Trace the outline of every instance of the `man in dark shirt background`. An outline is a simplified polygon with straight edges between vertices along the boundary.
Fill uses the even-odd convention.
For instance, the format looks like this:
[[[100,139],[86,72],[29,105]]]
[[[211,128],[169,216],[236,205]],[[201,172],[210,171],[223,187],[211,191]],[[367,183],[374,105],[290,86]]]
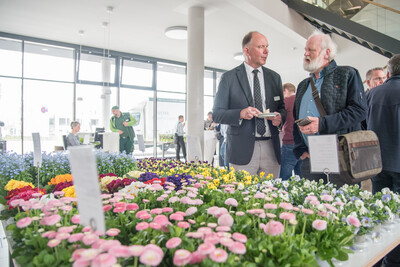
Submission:
[[[293,152],[294,145],[293,130],[293,125],[294,121],[293,116],[293,109],[295,98],[295,92],[296,88],[293,84],[289,83],[285,83],[283,86],[283,92],[285,107],[287,114],[286,122],[283,126],[282,131],[283,136],[282,140],[281,155],[281,168],[279,177],[285,180],[289,179],[292,175],[292,170],[297,175],[301,176],[301,164],[302,160],[296,158]]]

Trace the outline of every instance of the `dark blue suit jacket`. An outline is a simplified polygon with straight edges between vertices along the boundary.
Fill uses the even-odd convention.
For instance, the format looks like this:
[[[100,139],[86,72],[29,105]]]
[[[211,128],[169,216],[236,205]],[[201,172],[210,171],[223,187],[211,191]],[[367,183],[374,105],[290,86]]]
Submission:
[[[400,75],[390,77],[384,84],[372,89],[367,95],[368,110],[367,121],[367,125],[368,129],[374,131],[377,135],[379,139],[382,157],[383,170],[391,171],[400,173],[400,94]]]
[[[250,106],[254,107],[254,103],[244,64],[244,63],[239,66],[223,74],[218,89],[213,108],[213,120],[218,123],[224,124],[228,124],[227,137],[226,154],[230,163],[241,165],[245,165],[249,163],[253,154],[255,139],[255,119],[249,120],[243,119],[239,125],[240,111]],[[280,75],[270,69],[263,67],[263,72],[265,88],[266,104],[266,109],[270,109],[270,112],[279,112],[282,117],[282,125],[285,121],[286,117],[286,112],[283,99],[282,84]],[[276,159],[280,164],[280,147],[279,132],[277,127],[272,125],[271,121],[268,122],[272,137]]]

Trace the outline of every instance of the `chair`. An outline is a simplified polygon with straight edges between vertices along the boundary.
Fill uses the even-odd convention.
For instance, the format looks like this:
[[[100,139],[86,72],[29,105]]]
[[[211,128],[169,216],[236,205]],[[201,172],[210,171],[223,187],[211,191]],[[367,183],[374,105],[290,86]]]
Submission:
[[[64,150],[67,150],[67,136],[66,135],[62,135],[63,140]]]

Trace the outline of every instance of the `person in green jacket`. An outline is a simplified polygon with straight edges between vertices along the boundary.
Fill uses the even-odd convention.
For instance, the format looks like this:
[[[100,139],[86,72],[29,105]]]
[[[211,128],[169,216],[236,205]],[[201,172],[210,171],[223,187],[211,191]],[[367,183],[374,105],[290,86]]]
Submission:
[[[114,132],[119,132],[120,138],[119,146],[120,152],[126,151],[127,154],[132,154],[134,147],[134,141],[135,133],[132,126],[135,125],[136,121],[129,112],[123,113],[120,111],[118,106],[113,106],[112,111],[113,115],[110,120],[110,130]]]

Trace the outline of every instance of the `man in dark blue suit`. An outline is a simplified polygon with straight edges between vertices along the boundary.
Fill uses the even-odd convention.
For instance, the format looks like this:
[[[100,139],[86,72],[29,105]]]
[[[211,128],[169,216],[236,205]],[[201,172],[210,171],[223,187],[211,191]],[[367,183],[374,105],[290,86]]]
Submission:
[[[380,144],[382,159],[382,172],[372,179],[373,193],[378,192],[386,187],[395,192],[400,193],[400,138],[399,134],[400,130],[400,53],[390,59],[388,63],[388,73],[389,77],[385,83],[372,89],[367,96],[368,110],[367,121],[368,129],[374,131],[378,136]],[[400,266],[400,246],[398,246],[384,258],[382,266]]]
[[[283,99],[282,86],[280,75],[270,69],[263,67],[268,56],[268,41],[265,36],[257,32],[250,32],[243,38],[242,45],[245,62],[239,66],[223,74],[218,89],[213,108],[213,118],[215,122],[228,125],[226,145],[226,156],[231,167],[237,170],[246,170],[252,175],[263,173],[273,173],[274,177],[278,177],[280,169],[280,144],[278,126],[285,122],[286,112]],[[259,114],[266,111],[277,114],[273,117],[258,118]]]

